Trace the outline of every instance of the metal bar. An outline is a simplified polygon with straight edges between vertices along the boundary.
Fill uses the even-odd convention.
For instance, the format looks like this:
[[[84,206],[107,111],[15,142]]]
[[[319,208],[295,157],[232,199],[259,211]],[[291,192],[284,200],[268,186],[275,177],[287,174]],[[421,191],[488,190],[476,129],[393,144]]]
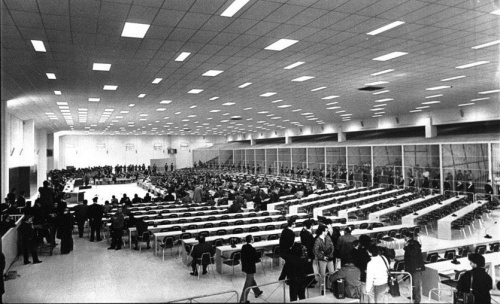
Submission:
[[[167,302],[168,303],[172,303],[186,301],[190,301],[191,304],[194,299],[195,299],[213,296],[225,294],[230,293],[235,293],[236,297],[236,303],[240,302],[239,301],[239,295],[237,291],[235,290],[229,290],[231,291],[218,292],[220,293],[207,294],[191,297],[179,299]]]

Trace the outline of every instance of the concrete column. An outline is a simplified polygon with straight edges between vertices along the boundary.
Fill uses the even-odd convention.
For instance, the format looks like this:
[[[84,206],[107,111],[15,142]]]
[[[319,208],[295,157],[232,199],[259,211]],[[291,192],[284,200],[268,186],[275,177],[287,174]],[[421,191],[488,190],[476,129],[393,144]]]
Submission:
[[[47,179],[47,167],[48,165],[46,153],[47,147],[47,131],[44,129],[36,130],[37,134],[38,142],[35,148],[37,155],[34,156],[37,158],[37,185],[42,185],[43,181]]]
[[[292,142],[292,137],[290,137],[287,133],[285,136],[285,144],[291,144]]]
[[[35,151],[34,153],[35,145],[35,133],[34,120],[24,120],[23,123],[23,148],[22,157],[24,166],[31,166],[37,163],[35,159]]]
[[[346,136],[344,132],[343,131],[342,126],[339,126],[338,129],[338,142],[342,142],[346,141]]]
[[[429,117],[425,118],[425,138],[432,138],[437,136],[437,127],[432,124],[432,117]]]
[[[9,150],[10,152],[10,144],[9,146],[10,138],[9,129],[7,125],[7,100],[1,100],[0,105],[1,103],[0,115],[1,115],[0,119],[1,125],[0,127],[1,131],[1,136],[2,140],[0,141],[1,145],[1,198],[5,198],[9,191],[9,168],[8,164],[10,155]]]
[[[60,155],[60,136],[59,132],[57,132],[53,134],[53,163],[54,169],[62,169],[59,167]]]
[[[251,138],[250,141],[250,145],[253,146],[257,143],[256,142],[255,139]]]

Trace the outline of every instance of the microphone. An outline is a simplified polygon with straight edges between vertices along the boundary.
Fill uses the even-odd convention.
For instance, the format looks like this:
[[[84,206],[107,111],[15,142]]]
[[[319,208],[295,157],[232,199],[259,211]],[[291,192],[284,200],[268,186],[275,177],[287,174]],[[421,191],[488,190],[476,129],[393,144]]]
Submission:
[[[496,221],[487,228],[485,230],[486,235],[483,237],[490,239],[493,237],[486,232],[491,228],[496,224],[497,224],[497,221]]]
[[[457,264],[455,265],[461,264],[460,261],[459,262],[455,256],[451,262],[453,264]]]

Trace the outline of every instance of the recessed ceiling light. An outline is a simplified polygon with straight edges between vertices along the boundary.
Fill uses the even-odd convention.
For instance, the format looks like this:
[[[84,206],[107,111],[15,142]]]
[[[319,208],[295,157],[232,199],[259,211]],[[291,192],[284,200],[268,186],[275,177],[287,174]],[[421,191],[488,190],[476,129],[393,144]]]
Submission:
[[[394,71],[394,69],[389,69],[385,70],[371,74],[371,76],[376,76],[388,73]]]
[[[426,102],[422,102],[422,104],[437,104],[441,102],[439,101],[430,101]]]
[[[305,63],[306,62],[299,62],[301,61],[297,62],[288,66],[287,66],[283,69],[292,69]]]
[[[220,110],[210,110],[210,112],[214,113],[222,111]]]
[[[252,84],[251,82],[248,82],[243,84],[239,86],[237,87],[239,88],[244,88]]]
[[[46,52],[46,49],[44,45],[43,41],[39,40],[31,40],[31,42],[35,50],[35,51],[40,52]]]
[[[384,108],[374,108],[370,109],[370,111],[377,111],[384,110]]]
[[[494,90],[480,92],[477,94],[489,94],[496,93],[500,92],[500,90],[498,89]]]
[[[60,91],[54,91],[54,94],[57,95],[62,95],[62,92]]]
[[[138,120],[142,121],[146,121],[148,119],[145,118],[141,118]]]
[[[145,117],[149,115],[147,113],[143,113],[138,116],[143,117]]]
[[[138,95],[138,98],[143,98],[147,95],[145,94],[142,94]]]
[[[100,71],[109,71],[111,66],[111,64],[103,63],[93,63],[93,70]]]
[[[213,101],[219,99],[219,97],[213,97],[208,100]]]
[[[328,87],[325,86],[321,86],[323,87],[319,87],[311,90],[313,92],[325,89],[326,88]]]
[[[153,84],[157,84],[161,82],[163,78],[155,78],[152,82]]]
[[[231,17],[239,11],[245,4],[249,2],[249,0],[234,0],[234,1],[221,15],[221,16],[226,17]]]
[[[478,101],[491,99],[488,97],[483,97],[485,98],[481,98],[471,99],[471,101]]]
[[[198,115],[191,114],[193,115],[188,115],[187,117],[193,118],[197,116]]]
[[[249,107],[247,108],[242,109],[245,111],[247,110],[251,110],[253,108],[251,107]]]
[[[403,52],[393,52],[388,54],[374,58],[373,59],[373,60],[378,61],[386,61],[405,55],[409,53]]]
[[[331,102],[329,103],[325,104],[327,105],[334,105],[340,103],[338,102]]]
[[[472,63],[471,63],[455,67],[458,69],[463,69],[477,66],[489,63],[489,61],[480,61]]]
[[[129,104],[129,107],[134,107],[136,105],[134,104]]]
[[[309,80],[314,78],[316,77],[310,76],[303,76],[290,80],[296,82],[301,82]]]
[[[47,78],[50,79],[56,79],[56,77],[54,73],[46,73]]]
[[[198,94],[204,90],[202,89],[193,89],[188,92],[190,94]]]
[[[434,90],[438,90],[442,89],[451,88],[451,86],[438,86],[436,87],[427,88],[425,89],[430,91]]]
[[[267,114],[270,112],[268,111],[259,111],[258,114]]]
[[[174,60],[177,61],[183,61],[192,53],[188,52],[183,52]]]
[[[296,109],[292,110],[292,112],[297,112],[303,110],[301,109]]]
[[[419,106],[421,107],[416,107],[416,109],[425,109],[431,107],[429,106]]]
[[[172,102],[172,100],[164,100],[160,101],[160,104],[168,104]]]
[[[218,75],[224,71],[218,70],[210,70],[201,75],[204,76],[209,76],[213,77]]]
[[[472,49],[482,49],[480,48],[488,47],[493,45],[500,44],[500,40],[496,40],[491,42],[490,42],[476,46],[472,47]]]
[[[315,113],[307,112],[305,113],[300,114],[305,116],[309,115],[313,115]]]
[[[287,108],[293,106],[291,105],[281,105],[276,107],[280,108]]]
[[[122,37],[139,38],[144,38],[144,37],[150,26],[149,24],[144,24],[136,23],[126,22],[121,35]]]
[[[277,99],[279,100],[275,100],[270,103],[278,103],[284,101],[281,99]]]
[[[378,104],[376,105],[372,106],[374,107],[382,107],[388,105],[386,104]]]
[[[427,96],[425,97],[426,99],[440,97],[444,95],[442,94],[436,94],[438,95]]]
[[[474,103],[466,103],[464,104],[460,104],[458,105],[459,107],[466,106],[474,105]]]
[[[236,104],[233,102],[225,102],[227,103],[224,103],[221,105],[228,106]]]
[[[340,96],[330,95],[332,96],[327,96],[320,99],[327,100],[337,98]]]
[[[440,80],[442,81],[449,81],[457,79],[463,78],[467,77],[464,75],[460,75],[462,76],[457,76],[449,78],[443,79]]]
[[[68,103],[66,102],[56,102],[57,105],[62,106],[68,105]]]
[[[385,90],[381,91],[373,93],[373,95],[377,95],[385,93],[390,92],[390,90]]]
[[[274,95],[278,93],[274,92],[266,92],[268,93],[261,94],[260,97],[269,97]]]
[[[273,114],[269,114],[267,115],[266,116],[270,117],[275,115]]]
[[[375,102],[380,102],[391,101],[394,99],[390,98],[386,98],[386,99],[375,100]]]
[[[127,114],[130,112],[128,111],[120,111],[121,114]]]
[[[88,101],[93,102],[99,102],[100,100],[100,98],[88,98]]]
[[[389,24],[372,31],[367,33],[367,35],[376,35],[378,34],[386,31],[401,25],[405,23],[406,22],[400,21],[396,21]]]
[[[329,107],[325,109],[339,109],[342,107],[338,106],[333,106],[335,107]]]
[[[298,42],[298,40],[286,39],[281,39],[266,47],[265,49],[268,50],[280,51]]]
[[[164,111],[167,109],[165,108],[157,108],[156,111]]]
[[[189,107],[190,109],[197,108],[197,106],[195,105],[193,105]]]
[[[116,90],[117,88],[117,86],[115,85],[104,85],[103,90]]]
[[[183,112],[178,111],[178,112],[173,113],[176,115],[182,114],[181,113]]]

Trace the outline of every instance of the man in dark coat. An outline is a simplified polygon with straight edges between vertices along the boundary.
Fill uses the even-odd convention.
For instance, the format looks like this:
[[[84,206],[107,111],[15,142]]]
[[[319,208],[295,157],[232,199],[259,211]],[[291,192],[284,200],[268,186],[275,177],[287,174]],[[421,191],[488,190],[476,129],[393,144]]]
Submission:
[[[215,253],[215,249],[210,242],[206,242],[204,236],[200,236],[198,239],[199,244],[195,245],[194,246],[191,252],[191,255],[193,259],[191,266],[192,266],[192,271],[190,274],[194,276],[198,276],[197,265],[201,264],[203,268],[203,272],[202,273],[203,275],[207,274],[207,268],[208,264],[202,264],[202,263],[201,258],[202,258],[202,254],[206,253],[210,253],[210,255],[212,260],[212,257]]]
[[[120,250],[122,245],[122,239],[123,231],[125,227],[125,217],[123,213],[123,210],[121,206],[119,206],[116,213],[111,219],[112,238],[111,245],[108,249],[109,250],[113,249],[118,250]]]
[[[301,243],[303,245],[306,247],[308,255],[307,264],[307,274],[311,274],[314,273],[313,267],[313,263],[314,259],[315,258],[313,249],[315,240],[313,235],[312,232],[312,224],[313,224],[312,220],[307,220],[305,221],[304,222],[304,226],[300,233]],[[312,280],[316,281],[314,282],[309,286],[315,287],[311,285],[317,282],[313,277]]]
[[[135,223],[137,234],[133,239],[135,246],[134,250],[138,250],[138,240],[139,236],[142,236],[146,231],[150,235],[149,231],[148,230],[148,225],[144,220],[144,218],[138,218],[135,222]],[[150,241],[149,237],[145,240],[147,243],[147,249],[150,249]],[[133,224],[132,221],[129,221],[129,224]],[[130,215],[131,219],[134,216]]]
[[[471,253],[468,257],[472,270],[466,272],[462,275],[457,284],[457,290],[463,292],[472,292],[475,298],[475,303],[491,303],[491,298],[490,291],[493,287],[492,279],[488,273],[487,274],[484,268],[485,264],[485,258],[480,254],[475,253]],[[472,286],[470,285],[472,280]]]
[[[101,236],[100,232],[102,221],[102,219],[104,212],[102,205],[97,204],[98,198],[99,197],[94,197],[93,199],[93,203],[88,209],[88,216],[91,229],[90,241],[92,242],[96,239],[97,241],[101,241]]]
[[[83,237],[84,225],[88,218],[88,208],[89,210],[88,201],[83,199],[83,203],[78,205],[74,207],[74,213],[75,219],[77,223],[78,228],[79,236],[81,239]]]
[[[404,237],[405,239],[404,253],[405,271],[409,272],[412,277],[412,281],[413,297],[414,303],[420,303],[421,297],[421,289],[423,273],[425,271],[425,267],[423,259],[421,250],[421,246],[419,242],[413,239],[413,234],[408,231]]]
[[[73,223],[73,215],[69,212],[69,208],[66,208],[62,214],[58,216],[58,225],[57,236],[61,241],[61,254],[66,254],[70,253],[73,249],[73,241],[72,237]]]
[[[246,289],[251,286],[256,286],[257,284],[254,278],[254,274],[256,273],[256,268],[255,264],[260,261],[260,257],[253,246],[251,245],[254,241],[252,235],[246,235],[246,244],[242,246],[241,253],[241,259],[242,271],[246,274],[246,278],[240,300],[240,303],[244,303],[248,295],[244,293]],[[257,299],[263,292],[257,287],[252,289]]]
[[[22,240],[22,246],[24,261],[24,265],[31,263],[29,260],[29,253],[31,253],[33,261],[33,264],[42,263],[38,258],[36,247],[36,238],[33,225],[33,216],[29,215],[25,215],[25,216],[19,228],[19,232]]]
[[[290,251],[292,246],[295,241],[295,234],[293,230],[292,230],[295,226],[295,220],[293,217],[288,220],[287,227],[283,229],[279,241],[280,251],[280,255],[285,261],[282,271],[279,277],[279,280],[284,280],[288,275],[289,269],[287,268],[291,265],[287,265],[288,255],[289,257]]]

